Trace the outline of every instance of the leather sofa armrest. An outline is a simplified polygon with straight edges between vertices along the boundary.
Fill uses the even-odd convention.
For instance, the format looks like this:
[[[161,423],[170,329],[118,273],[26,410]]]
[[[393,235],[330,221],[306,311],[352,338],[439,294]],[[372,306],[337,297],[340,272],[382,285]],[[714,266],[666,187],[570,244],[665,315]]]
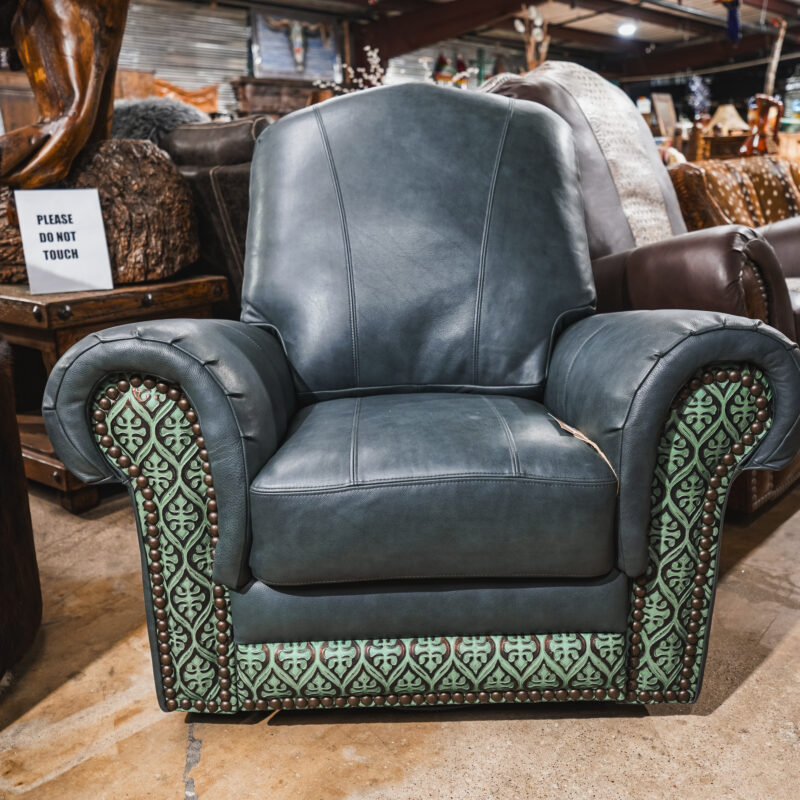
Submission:
[[[773,393],[773,414],[770,428],[760,445],[745,458],[747,468],[779,469],[795,455],[800,444],[800,353],[796,344],[759,321],[710,312],[664,310],[598,314],[570,325],[557,341],[552,356],[544,401],[546,407],[557,417],[580,430],[601,448],[619,476],[619,567],[632,577],[643,573],[647,565],[647,532],[650,510],[650,493],[660,432],[676,394],[697,371],[718,364],[750,364],[764,371]]]
[[[773,248],[785,277],[794,278],[800,278],[800,217],[793,217],[760,227],[756,230]]]
[[[597,259],[593,263],[600,312],[639,309],[683,308],[723,312],[762,320],[791,338],[796,338],[793,314],[781,264],[767,241],[749,227],[730,225],[691,232],[652,244]]]
[[[241,586],[249,577],[248,562],[250,534],[248,488],[253,477],[280,445],[297,402],[289,366],[279,342],[270,334],[253,325],[227,320],[172,319],[123,325],[89,335],[70,349],[58,362],[49,377],[43,402],[43,417],[55,450],[70,470],[86,483],[129,482],[132,478],[110,464],[97,445],[89,416],[89,405],[99,385],[110,376],[128,373],[152,376],[181,386],[197,413],[214,474],[214,485],[219,507],[219,537],[214,564],[214,580],[232,587]]]
[[[265,114],[237,119],[229,122],[194,123],[181,125],[162,137],[160,145],[180,167],[190,165],[211,167],[251,162],[256,141],[261,132],[271,123],[272,119]]]

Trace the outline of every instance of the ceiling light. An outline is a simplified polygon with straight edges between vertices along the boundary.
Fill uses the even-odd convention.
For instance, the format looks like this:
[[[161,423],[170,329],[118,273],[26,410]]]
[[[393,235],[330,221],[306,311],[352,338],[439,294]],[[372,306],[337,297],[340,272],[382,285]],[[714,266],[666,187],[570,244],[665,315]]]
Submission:
[[[513,22],[514,27],[517,33],[521,34],[525,34],[525,23],[520,18],[515,18]]]
[[[628,38],[633,36],[638,28],[635,22],[625,21],[620,24],[617,29],[617,32],[620,36]]]

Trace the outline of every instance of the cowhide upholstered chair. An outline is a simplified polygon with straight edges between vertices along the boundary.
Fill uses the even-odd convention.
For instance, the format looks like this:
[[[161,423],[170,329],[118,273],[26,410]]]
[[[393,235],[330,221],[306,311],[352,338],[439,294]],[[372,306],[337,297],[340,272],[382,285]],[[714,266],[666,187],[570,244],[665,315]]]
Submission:
[[[49,432],[68,467],[88,482],[120,481],[128,486],[136,513],[158,698],[163,709],[225,712],[255,709],[441,705],[579,700],[692,702],[700,690],[717,571],[722,515],[729,485],[742,466],[770,469],[783,464],[797,449],[800,355],[787,337],[757,321],[718,313],[689,311],[597,313],[572,132],[559,116],[536,104],[417,83],[355,93],[294,113],[266,129],[255,149],[241,321],[165,320],[117,327],[91,335],[68,352],[53,370],[43,404]]]
[[[570,123],[576,142],[589,243],[598,295],[598,310],[681,308],[718,311],[761,319],[796,341],[798,337],[786,277],[800,272],[800,219],[754,229],[750,226],[733,224],[687,232],[678,197],[649,130],[631,99],[618,87],[580,65],[569,62],[547,61],[525,76],[501,75],[486,83],[484,91],[542,103]],[[747,473],[732,490],[731,506],[749,512],[784,493],[800,476],[800,455],[778,473]]]

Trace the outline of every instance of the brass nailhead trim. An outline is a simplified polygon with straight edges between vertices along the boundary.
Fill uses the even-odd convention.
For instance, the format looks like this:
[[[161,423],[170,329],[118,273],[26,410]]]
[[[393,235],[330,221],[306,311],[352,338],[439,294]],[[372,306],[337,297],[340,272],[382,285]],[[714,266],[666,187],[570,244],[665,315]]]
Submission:
[[[411,706],[451,704],[455,705],[472,704],[490,704],[541,702],[557,702],[581,700],[616,700],[621,696],[618,687],[595,689],[578,689],[538,690],[508,689],[503,691],[450,692],[420,694],[343,696],[337,697],[277,697],[254,700],[250,698],[243,700],[242,707],[246,710],[287,710],[323,707],[332,708],[383,706]]]
[[[627,672],[627,688],[626,699],[643,703],[668,701],[689,702],[691,695],[688,690],[691,684],[692,670],[696,660],[698,636],[705,594],[703,587],[707,581],[706,574],[714,565],[708,551],[713,543],[712,536],[718,534],[721,523],[716,516],[725,494],[717,491],[721,485],[721,480],[737,462],[737,457],[744,453],[745,446],[753,445],[756,436],[763,431],[762,423],[770,417],[769,404],[763,393],[763,386],[749,373],[743,374],[738,370],[720,370],[715,373],[706,371],[701,378],[695,378],[682,388],[671,405],[671,411],[682,406],[688,398],[702,386],[713,383],[740,382],[757,398],[757,421],[749,426],[749,433],[743,434],[741,442],[733,443],[730,453],[723,454],[710,479],[703,506],[702,523],[698,545],[698,560],[693,577],[694,586],[692,593],[690,620],[687,624],[687,643],[684,647],[683,666],[677,692],[673,688],[651,692],[637,689],[638,667],[641,653],[640,648],[643,611],[648,576],[654,572],[655,566],[651,564],[646,574],[636,578],[634,593],[636,597],[630,628],[632,632]]]
[[[151,585],[159,649],[159,660],[165,704],[169,712],[177,709],[215,712],[218,708],[223,711],[232,711],[227,653],[231,638],[225,590],[220,584],[212,584],[217,630],[217,672],[220,702],[184,699],[178,701],[174,687],[174,672],[167,628],[160,547],[157,507],[153,501],[154,494],[147,477],[114,442],[107,428],[107,414],[115,402],[131,393],[141,403],[139,387],[144,386],[146,391],[155,390],[177,405],[190,425],[199,453],[206,491],[206,517],[209,524],[210,554],[213,563],[218,530],[218,511],[208,455],[196,413],[185,394],[177,387],[148,376],[143,380],[136,375],[131,381],[119,380],[115,387],[109,387],[92,415],[95,433],[100,436],[100,445],[109,457],[128,473],[137,493],[142,496],[142,507],[147,513],[145,517]]]

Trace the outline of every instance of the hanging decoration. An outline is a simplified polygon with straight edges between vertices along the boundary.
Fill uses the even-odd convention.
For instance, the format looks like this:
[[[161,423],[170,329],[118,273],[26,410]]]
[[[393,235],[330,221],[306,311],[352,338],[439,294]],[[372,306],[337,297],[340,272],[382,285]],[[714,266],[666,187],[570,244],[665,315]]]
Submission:
[[[517,32],[523,35],[525,43],[526,65],[529,71],[534,69],[546,60],[550,42],[550,37],[547,32],[547,26],[536,7],[532,6],[523,6],[522,14],[514,19],[514,27]]]
[[[727,35],[730,41],[737,44],[742,38],[740,11],[740,0],[716,0],[714,1],[720,3],[727,9]]]
[[[319,32],[324,48],[328,45],[331,35],[331,30],[329,26],[321,24],[316,24],[298,20],[284,19],[276,19],[268,16],[267,21],[270,28],[275,29],[283,29],[287,36],[291,48],[296,72],[302,73],[305,69],[307,38],[310,33]]]

